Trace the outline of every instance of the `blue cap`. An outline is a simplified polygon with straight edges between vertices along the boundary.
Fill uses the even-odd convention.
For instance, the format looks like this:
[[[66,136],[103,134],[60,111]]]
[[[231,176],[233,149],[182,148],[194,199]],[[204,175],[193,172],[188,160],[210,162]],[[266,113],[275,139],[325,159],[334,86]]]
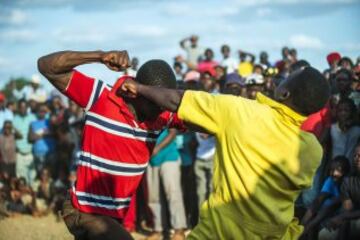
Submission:
[[[231,74],[227,74],[226,78],[225,85],[230,84],[238,84],[243,87],[244,85],[245,87],[245,79],[242,78],[239,74],[235,73],[229,73]]]

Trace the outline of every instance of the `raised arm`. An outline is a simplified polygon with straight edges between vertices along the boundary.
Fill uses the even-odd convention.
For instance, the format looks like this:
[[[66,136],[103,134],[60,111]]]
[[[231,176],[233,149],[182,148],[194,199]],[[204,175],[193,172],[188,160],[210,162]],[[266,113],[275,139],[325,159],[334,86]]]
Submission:
[[[60,52],[56,52],[42,57],[38,59],[38,66],[39,72],[43,74],[55,87],[61,91],[65,90],[71,78],[73,69],[80,65],[91,63],[101,63],[105,64],[108,68],[114,71],[121,71],[129,67],[129,63],[130,63],[128,55],[126,51],[112,51],[108,52],[98,51],[81,52],[73,51],[62,51]]]
[[[176,112],[180,105],[184,92],[183,90],[169,89],[151,86],[143,85],[136,82],[132,80],[126,80],[121,87],[119,94],[121,94],[134,98],[140,95],[150,100],[156,104],[160,107],[164,109],[172,112]]]
[[[190,37],[187,37],[183,39],[180,41],[180,47],[184,49],[185,47],[185,45],[186,41],[190,40]]]

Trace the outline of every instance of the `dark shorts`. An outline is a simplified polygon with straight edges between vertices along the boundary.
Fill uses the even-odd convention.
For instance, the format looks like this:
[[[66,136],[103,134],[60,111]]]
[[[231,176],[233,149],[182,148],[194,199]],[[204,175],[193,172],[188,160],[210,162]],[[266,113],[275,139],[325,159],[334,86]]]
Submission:
[[[94,214],[90,214],[81,212],[78,209],[74,208],[69,197],[68,196],[64,203],[62,212],[61,214],[67,227],[70,232],[75,238],[75,240],[95,240],[99,239],[104,240],[131,240],[133,239],[129,233],[124,229],[120,222],[113,218],[112,217]]]

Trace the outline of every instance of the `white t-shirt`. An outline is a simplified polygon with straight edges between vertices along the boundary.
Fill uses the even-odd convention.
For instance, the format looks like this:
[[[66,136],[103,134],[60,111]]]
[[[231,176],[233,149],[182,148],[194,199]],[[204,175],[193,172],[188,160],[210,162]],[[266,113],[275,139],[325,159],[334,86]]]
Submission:
[[[196,154],[196,158],[198,159],[207,160],[211,160],[213,157],[215,153],[215,147],[216,141],[214,136],[211,136],[211,135],[205,138],[204,138],[202,133],[196,133],[196,138],[199,145],[198,145]]]
[[[332,140],[332,158],[333,158],[340,155],[346,156],[349,160],[351,162],[353,158],[353,154],[358,140],[360,136],[360,127],[356,126],[354,126],[349,129],[345,132],[341,131],[341,130],[338,125],[338,123],[331,124],[331,128],[330,132]]]
[[[227,70],[227,74],[231,73],[236,72],[238,67],[239,63],[236,59],[229,57],[227,58],[222,60],[221,62],[221,66],[226,68]]]
[[[193,48],[189,45],[185,45],[184,48],[187,53],[187,61],[188,61],[195,66],[197,66],[198,62],[198,59],[202,56],[204,52],[202,48],[198,46],[194,48]]]

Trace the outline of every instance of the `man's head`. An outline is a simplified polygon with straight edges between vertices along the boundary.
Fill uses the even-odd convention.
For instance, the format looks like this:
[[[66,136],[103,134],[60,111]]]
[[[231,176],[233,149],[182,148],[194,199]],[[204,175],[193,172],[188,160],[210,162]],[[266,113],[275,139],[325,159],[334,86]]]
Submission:
[[[224,58],[228,58],[230,55],[230,47],[227,45],[222,45],[221,48],[221,52]]]
[[[18,112],[21,116],[25,116],[27,113],[27,103],[25,99],[22,99],[18,101]]]
[[[5,121],[4,122],[4,123],[2,127],[3,127],[3,134],[7,136],[11,135],[13,130],[13,126],[11,121],[7,120]]]
[[[339,66],[342,68],[346,69],[350,71],[353,69],[354,65],[352,60],[348,57],[342,57],[339,62]]]
[[[245,80],[238,75],[236,72],[227,75],[223,92],[225,94],[229,94],[237,96],[244,96],[246,95],[244,89],[245,91]]]
[[[360,175],[360,142],[359,142],[356,147],[354,151],[353,164],[354,169],[358,175],[359,173]]]
[[[38,103],[37,114],[37,115],[39,119],[43,119],[47,116],[46,115],[48,112],[49,111],[47,105],[44,103],[40,103],[39,105]]]
[[[196,35],[192,35],[190,38],[191,46],[192,48],[196,48],[197,46],[198,40],[198,36]]]
[[[350,164],[348,159],[344,156],[336,156],[332,161],[330,167],[330,175],[333,179],[335,182],[339,182],[343,177],[349,173],[350,169]]]
[[[294,72],[298,70],[300,70],[306,67],[310,67],[309,61],[308,63],[306,60],[300,60],[290,65],[289,73],[290,71],[290,73]]]
[[[306,67],[303,69],[301,69],[290,74],[288,78],[281,82],[279,86],[275,90],[275,100],[284,104],[291,108],[295,111],[303,115],[307,116],[318,111],[324,107],[330,96],[330,90],[329,85],[325,78],[319,71],[312,67]]]
[[[357,111],[356,106],[353,100],[348,98],[342,98],[344,99],[340,99],[340,100],[336,106],[336,119],[341,125],[346,124],[352,124],[356,117],[356,113]]]
[[[289,48],[285,46],[286,47],[281,48],[283,49],[281,50],[283,59],[287,59],[289,54]]]
[[[337,52],[333,52],[327,55],[327,61],[329,65],[330,68],[332,69],[336,69],[341,58],[341,55]]]
[[[173,66],[173,68],[175,72],[175,73],[180,74],[181,74],[183,66],[182,65],[180,62],[175,62]]]
[[[341,95],[347,94],[347,93],[351,92],[352,78],[352,73],[348,69],[342,68],[336,72],[335,78],[336,80],[336,85],[338,90]]]
[[[263,51],[261,52],[260,53],[260,63],[263,64],[267,64],[268,62],[268,56],[267,52]]]
[[[213,50],[209,48],[208,47],[205,51],[204,56],[205,54],[205,60],[210,61],[213,59],[214,55]]]
[[[249,99],[256,99],[256,96],[258,92],[263,92],[265,88],[265,84],[264,77],[260,74],[254,73],[246,77],[245,82],[246,86],[247,96]]]
[[[35,74],[33,76],[32,74],[31,82],[30,82],[32,87],[35,89],[36,89],[40,86],[41,80],[39,75]]]
[[[139,62],[138,58],[134,57],[133,57],[131,61],[131,68],[135,70],[137,70]]]
[[[154,86],[166,88],[176,88],[176,79],[173,71],[170,66],[166,62],[162,60],[155,59],[145,62],[139,69],[136,76],[136,81],[144,85]],[[158,106],[143,97],[139,97],[135,102],[134,100],[134,106],[140,120],[155,120],[162,111]]]

